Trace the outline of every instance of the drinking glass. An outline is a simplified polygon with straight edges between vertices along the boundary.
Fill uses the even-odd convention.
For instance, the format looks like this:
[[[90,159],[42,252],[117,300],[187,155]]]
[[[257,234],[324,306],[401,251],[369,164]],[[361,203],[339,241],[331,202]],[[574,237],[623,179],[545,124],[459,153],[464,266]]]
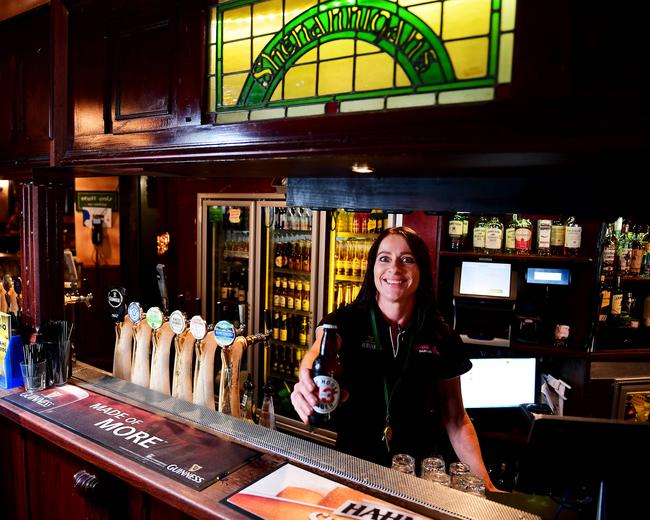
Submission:
[[[470,473],[470,469],[468,465],[464,463],[460,462],[455,462],[450,464],[449,468],[450,480],[450,486],[454,489],[459,489],[458,486],[459,477],[464,474]]]
[[[482,497],[485,497],[485,487],[484,483],[482,479],[476,475],[471,473],[465,473],[457,476],[457,485],[456,489],[460,490],[469,494]]]
[[[413,475],[415,475],[415,459],[411,456],[407,454],[397,454],[393,456],[391,468],[397,471]]]
[[[45,389],[46,385],[46,361],[35,363],[27,363],[21,362],[20,365],[21,372],[25,389],[28,392],[32,392]]]
[[[434,456],[435,457],[424,458],[421,464],[421,477],[430,481],[429,477],[437,473],[445,473],[445,464],[444,460],[440,457]]]

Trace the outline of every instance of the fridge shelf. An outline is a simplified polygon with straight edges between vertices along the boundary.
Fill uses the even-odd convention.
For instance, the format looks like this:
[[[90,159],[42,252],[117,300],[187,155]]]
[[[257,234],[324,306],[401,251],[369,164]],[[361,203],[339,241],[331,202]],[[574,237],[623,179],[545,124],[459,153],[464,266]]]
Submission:
[[[373,240],[377,238],[378,234],[372,233],[365,233],[343,232],[337,232],[336,236],[336,240],[350,239]]]
[[[282,274],[294,276],[298,276],[305,279],[310,280],[311,273],[306,271],[300,270],[294,270],[283,268],[279,268],[275,267],[273,270],[273,274]]]
[[[335,275],[335,281],[338,282],[355,282],[362,283],[364,279],[364,276],[341,275],[336,274],[338,275]]]
[[[283,235],[283,234],[296,236],[303,235],[307,238],[311,238],[311,231],[312,233],[311,227],[308,229],[292,229],[274,228],[273,231],[274,236]]]
[[[273,339],[269,340],[270,345],[275,345],[285,347],[290,347],[299,349],[303,350],[307,350],[309,347],[309,345],[302,345],[297,343],[286,341],[282,341],[278,339]]]
[[[309,318],[311,313],[309,311],[305,311],[292,309],[286,308],[288,307],[273,306],[272,309],[274,312],[290,314]]]

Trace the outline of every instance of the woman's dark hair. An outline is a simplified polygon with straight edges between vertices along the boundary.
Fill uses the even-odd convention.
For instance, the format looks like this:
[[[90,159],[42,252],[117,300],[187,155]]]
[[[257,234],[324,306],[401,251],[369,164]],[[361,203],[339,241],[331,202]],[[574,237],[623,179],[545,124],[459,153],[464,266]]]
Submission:
[[[417,263],[420,273],[419,285],[416,291],[416,305],[421,309],[426,310],[433,309],[435,305],[431,264],[428,249],[422,238],[410,227],[400,226],[386,229],[379,234],[369,250],[367,268],[361,288],[354,303],[368,309],[376,302],[376,288],[374,280],[374,268],[380,243],[389,235],[399,235],[405,239]]]

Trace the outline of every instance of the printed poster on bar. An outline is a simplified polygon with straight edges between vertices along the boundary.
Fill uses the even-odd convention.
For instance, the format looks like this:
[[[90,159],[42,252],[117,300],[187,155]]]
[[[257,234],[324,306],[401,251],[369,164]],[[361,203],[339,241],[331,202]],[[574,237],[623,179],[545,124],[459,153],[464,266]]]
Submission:
[[[290,464],[286,464],[222,501],[222,503],[253,519],[274,520],[329,520],[362,519],[421,520],[425,518],[389,503]]]
[[[32,393],[26,392],[11,394],[3,399],[84,437],[187,486],[197,490],[202,490],[259,455],[258,452],[138,408],[69,384]]]

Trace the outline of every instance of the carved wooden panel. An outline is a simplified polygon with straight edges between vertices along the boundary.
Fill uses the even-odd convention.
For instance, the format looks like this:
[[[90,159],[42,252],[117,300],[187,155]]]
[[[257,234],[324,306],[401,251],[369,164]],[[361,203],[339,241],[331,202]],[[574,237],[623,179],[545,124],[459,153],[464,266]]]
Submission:
[[[141,130],[148,129],[166,128],[171,122],[173,98],[173,62],[169,59],[172,46],[172,22],[167,18],[154,23],[143,25],[122,31],[115,35],[115,50],[114,59],[112,133],[118,133],[132,131],[135,125]]]
[[[50,42],[49,9],[41,9],[3,23],[0,30],[0,111],[0,157],[11,157],[16,158],[31,157],[49,153],[50,93]]]

